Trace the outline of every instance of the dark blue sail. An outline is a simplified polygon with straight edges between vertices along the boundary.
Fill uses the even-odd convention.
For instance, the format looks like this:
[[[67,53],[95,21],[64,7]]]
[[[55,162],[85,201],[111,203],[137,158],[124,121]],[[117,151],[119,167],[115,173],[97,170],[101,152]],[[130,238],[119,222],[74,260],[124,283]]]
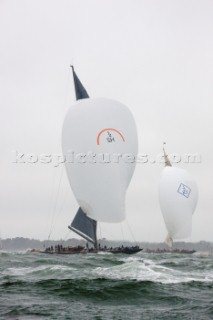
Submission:
[[[97,222],[94,220],[88,217],[80,207],[70,226],[69,225],[69,229],[73,231],[88,241],[92,243],[96,246],[96,242],[97,242],[96,236]]]
[[[85,99],[85,98],[89,98],[89,96],[86,90],[79,79],[74,70],[74,68],[75,67],[71,66],[72,67],[73,75],[74,84],[75,90],[76,100]]]

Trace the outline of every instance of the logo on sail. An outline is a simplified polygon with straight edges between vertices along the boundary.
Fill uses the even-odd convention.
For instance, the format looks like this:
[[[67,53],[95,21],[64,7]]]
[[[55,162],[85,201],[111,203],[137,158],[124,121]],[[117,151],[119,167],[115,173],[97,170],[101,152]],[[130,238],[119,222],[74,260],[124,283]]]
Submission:
[[[186,197],[187,198],[189,198],[191,191],[191,189],[187,186],[182,183],[181,183],[177,191],[178,193]]]
[[[125,142],[124,136],[117,130],[113,128],[104,128],[106,129],[101,130],[98,135],[96,141],[98,146],[99,144],[100,146],[100,140],[101,136],[105,131],[106,133],[106,139],[108,143],[116,142],[116,136],[121,140],[124,142]]]

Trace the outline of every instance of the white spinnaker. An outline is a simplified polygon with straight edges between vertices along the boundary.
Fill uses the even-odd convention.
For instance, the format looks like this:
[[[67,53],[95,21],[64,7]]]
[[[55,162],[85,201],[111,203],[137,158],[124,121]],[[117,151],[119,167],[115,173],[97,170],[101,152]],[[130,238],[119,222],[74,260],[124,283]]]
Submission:
[[[180,239],[188,237],[191,233],[192,223],[192,215],[196,207],[198,196],[198,192],[197,187],[195,182],[189,173],[185,170],[176,167],[166,166],[163,170],[160,181],[159,188],[159,195],[160,205],[161,209],[168,232],[169,236],[173,239]]]
[[[133,158],[137,156],[137,133],[134,119],[129,109],[119,102],[103,98],[85,99],[77,101],[74,105],[70,107],[64,121],[62,136],[62,145],[63,153],[66,157],[66,164],[67,175],[73,192],[79,205],[88,216],[100,222],[119,222],[125,219],[125,199],[126,191],[132,177],[135,167],[135,162]],[[110,158],[110,163],[104,163],[104,160],[108,162]],[[75,161],[71,164],[69,161]]]

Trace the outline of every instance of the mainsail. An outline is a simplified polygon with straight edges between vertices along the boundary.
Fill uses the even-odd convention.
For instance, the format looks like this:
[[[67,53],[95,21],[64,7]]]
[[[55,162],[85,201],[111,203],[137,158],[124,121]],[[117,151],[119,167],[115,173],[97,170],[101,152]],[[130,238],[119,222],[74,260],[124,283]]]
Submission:
[[[69,227],[69,229],[75,232],[79,235],[84,238],[88,241],[92,243],[96,246],[96,242],[97,242],[96,236],[97,222],[86,215],[80,207],[73,221]]]
[[[192,215],[196,207],[198,196],[198,192],[196,184],[194,180],[189,173],[185,170],[176,167],[172,167],[167,155],[166,154],[164,149],[165,167],[161,175],[159,187],[159,195],[160,205],[168,233],[167,237],[166,242],[169,246],[172,246],[173,239],[182,239],[187,237],[191,234],[192,222]]]
[[[135,168],[135,157],[137,154],[137,132],[134,119],[129,109],[119,102],[104,98],[91,99],[73,69],[73,75],[77,102],[69,108],[63,124],[62,141],[62,147],[65,157],[69,152],[73,153],[74,157],[73,161],[65,163],[68,178],[73,192],[80,208],[75,217],[77,224],[73,222],[70,227],[74,231],[87,239],[91,239],[91,231],[89,235],[88,228],[81,227],[84,225],[89,225],[91,219],[96,229],[96,221],[101,222],[122,222],[125,218],[125,200],[126,192]]]

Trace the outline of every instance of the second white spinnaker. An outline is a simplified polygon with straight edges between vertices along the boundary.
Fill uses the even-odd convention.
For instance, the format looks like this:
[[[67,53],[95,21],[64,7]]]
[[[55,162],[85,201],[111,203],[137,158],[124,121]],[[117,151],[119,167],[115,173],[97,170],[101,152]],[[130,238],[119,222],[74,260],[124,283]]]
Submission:
[[[192,177],[186,170],[176,167],[172,167],[167,156],[164,150],[165,162],[166,165],[162,172],[159,185],[159,195],[160,205],[163,216],[168,233],[167,237],[166,242],[169,246],[172,246],[173,239],[183,239],[190,236],[192,227],[192,216],[195,210],[198,198],[198,191],[197,186],[195,181]]]

